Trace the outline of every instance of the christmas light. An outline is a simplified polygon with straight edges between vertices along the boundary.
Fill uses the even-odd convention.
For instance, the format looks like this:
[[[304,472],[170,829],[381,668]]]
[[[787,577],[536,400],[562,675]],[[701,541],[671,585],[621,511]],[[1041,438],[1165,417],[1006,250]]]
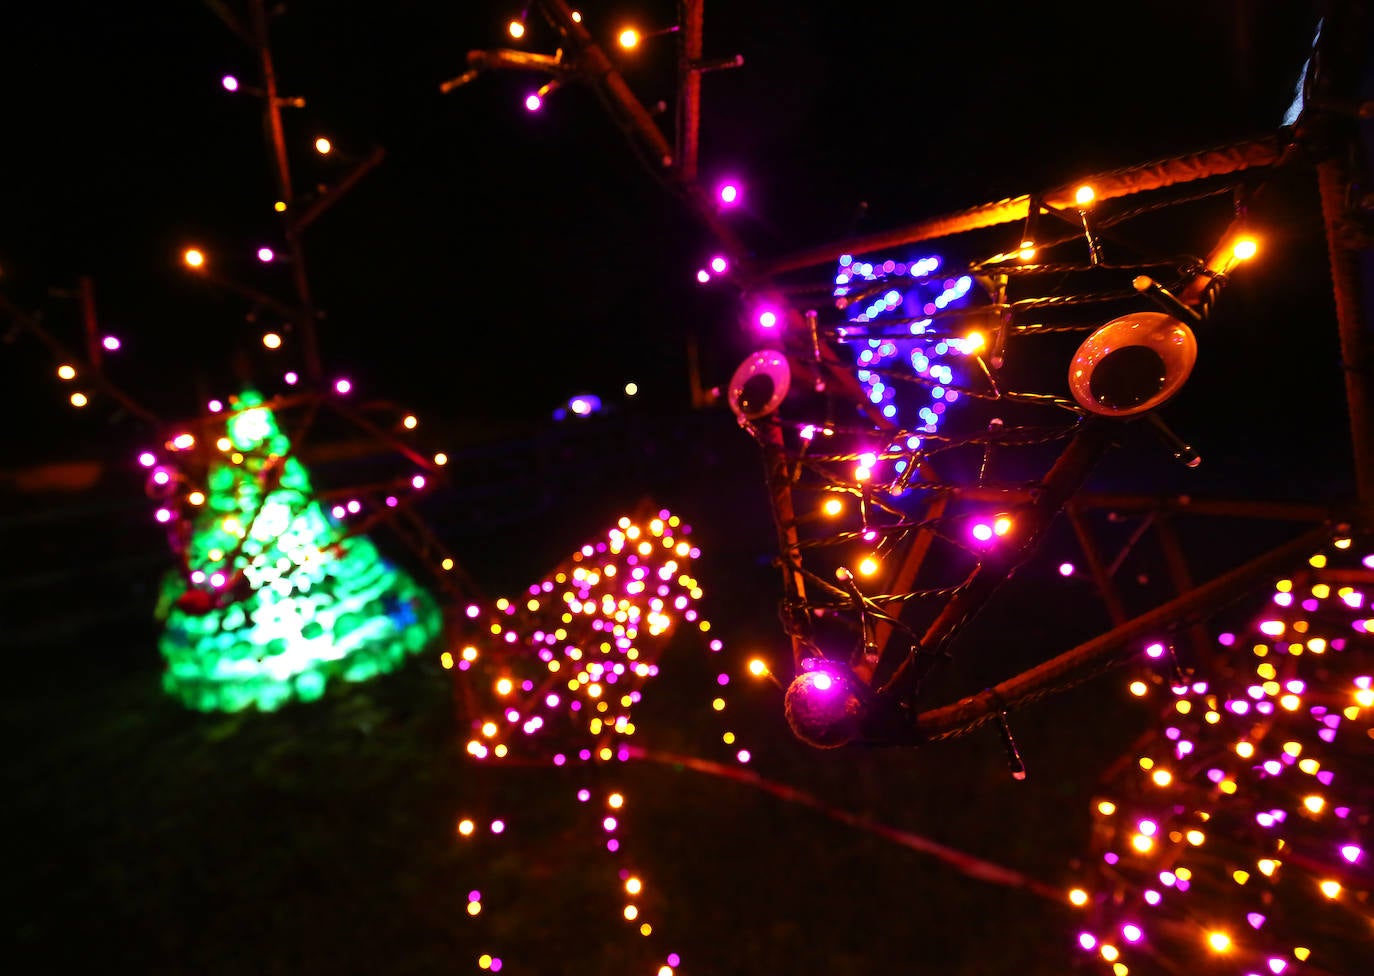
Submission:
[[[271,710],[292,699],[318,699],[330,680],[361,681],[399,666],[408,656],[426,648],[439,635],[440,615],[436,603],[405,574],[384,561],[366,537],[347,534],[322,512],[305,471],[259,395],[249,390],[236,398],[224,428],[235,452],[229,460],[220,455],[208,468],[202,502],[186,522],[191,538],[185,555],[191,578],[171,573],[163,583],[159,615],[166,619],[159,646],[167,664],[163,688],[193,708],[206,711]],[[171,524],[176,514],[166,506],[157,511],[158,522]]]
[[[1340,913],[1351,898],[1362,903],[1369,895],[1370,879],[1349,870],[1360,858],[1374,804],[1374,792],[1364,771],[1374,727],[1374,709],[1350,702],[1370,683],[1371,637],[1353,625],[1358,618],[1334,580],[1353,593],[1374,587],[1374,573],[1345,547],[1334,546],[1310,560],[1308,569],[1275,582],[1268,612],[1258,613],[1242,636],[1223,629],[1219,644],[1249,643],[1249,662],[1224,671],[1220,680],[1165,685],[1137,682],[1161,697],[1162,729],[1142,750],[1137,771],[1107,784],[1115,799],[1099,803],[1094,877],[1084,886],[1094,918],[1088,936],[1098,942],[1125,924],[1139,925],[1141,952],[1123,942],[1120,960],[1136,972],[1152,972],[1155,957],[1177,971],[1200,967],[1203,952],[1238,976],[1247,976],[1262,967],[1271,973],[1300,972],[1309,956],[1322,972],[1355,972],[1361,968],[1366,946]],[[1307,595],[1278,603],[1283,613],[1273,614],[1273,598]],[[1200,933],[1193,927],[1199,918],[1212,924]],[[1303,641],[1287,640],[1288,633],[1302,633]]]
[[[615,765],[637,757],[639,732],[634,715],[648,681],[659,674],[658,659],[679,627],[688,626],[704,636],[710,627],[694,607],[703,590],[690,571],[699,553],[689,540],[690,528],[665,509],[649,515],[624,516],[604,535],[588,543],[520,595],[466,608],[470,640],[452,667],[462,700],[479,703],[466,720],[471,733],[463,751],[474,762],[536,762],[555,767],[579,766],[595,773],[597,788],[579,787],[575,799],[593,808],[600,847],[618,863],[629,858],[619,838],[634,802],[615,782]],[[638,898],[647,887],[644,874],[627,866],[607,872],[625,895]],[[642,904],[630,902],[607,923],[632,921],[643,938],[657,933]],[[460,836],[474,836],[472,818],[460,820]],[[723,714],[729,709],[718,692],[712,702],[713,711]],[[713,657],[724,649],[719,639],[705,642]],[[735,763],[750,762],[748,750],[734,752]],[[675,953],[661,956],[669,967],[680,964]],[[729,675],[720,672],[715,687],[729,686]],[[728,730],[719,740],[728,745],[736,740]]]

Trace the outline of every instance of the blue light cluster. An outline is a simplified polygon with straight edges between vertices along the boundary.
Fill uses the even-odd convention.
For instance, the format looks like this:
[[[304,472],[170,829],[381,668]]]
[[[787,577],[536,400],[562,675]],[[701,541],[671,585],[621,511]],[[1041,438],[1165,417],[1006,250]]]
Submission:
[[[836,276],[834,295],[842,300],[858,287],[866,294],[874,290],[871,285],[889,283],[893,286],[868,303],[854,303],[849,321],[856,325],[881,327],[886,320],[894,327],[875,337],[872,328],[863,329],[867,336],[850,335],[849,339],[856,347],[857,376],[871,402],[885,418],[902,428],[934,433],[947,406],[959,398],[954,370],[944,359],[952,353],[965,356],[977,349],[979,344],[967,338],[931,334],[934,315],[965,301],[973,281],[968,275],[939,280],[931,277],[940,267],[940,258],[931,255],[912,262],[883,261],[878,263],[858,261],[850,255],[842,255]],[[919,397],[909,405],[905,396],[899,401],[897,384],[890,382],[891,373],[908,368],[916,374],[933,381],[928,397]]]

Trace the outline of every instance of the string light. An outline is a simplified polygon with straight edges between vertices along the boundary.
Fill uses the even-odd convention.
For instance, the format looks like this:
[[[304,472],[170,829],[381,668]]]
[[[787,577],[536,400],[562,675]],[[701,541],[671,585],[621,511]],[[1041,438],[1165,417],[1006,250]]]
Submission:
[[[1355,701],[1374,684],[1368,664],[1371,636],[1359,626],[1359,614],[1321,574],[1334,572],[1350,594],[1374,589],[1374,573],[1348,550],[1335,545],[1310,562],[1306,573],[1275,582],[1269,610],[1255,617],[1246,636],[1252,648],[1249,674],[1243,666],[1219,682],[1192,680],[1171,685],[1136,682],[1162,696],[1162,728],[1146,745],[1137,765],[1141,773],[1106,784],[1116,799],[1100,802],[1092,881],[1078,890],[1092,893],[1075,906],[1091,905],[1092,919],[1079,945],[1092,952],[1092,945],[1130,924],[1148,950],[1122,946],[1122,962],[1145,967],[1153,955],[1186,970],[1201,953],[1235,962],[1229,971],[1245,976],[1261,966],[1272,974],[1299,972],[1310,955],[1324,972],[1356,972],[1363,965],[1365,942],[1344,920],[1348,894],[1362,902],[1369,894],[1369,880],[1348,870],[1362,855],[1374,800],[1374,790],[1363,772],[1369,739],[1374,736],[1374,710]],[[1281,617],[1272,612],[1275,600],[1299,591],[1298,580],[1309,595],[1300,601],[1280,599]],[[1303,632],[1321,651],[1285,639],[1286,631]],[[1198,935],[1193,919],[1208,918],[1215,924]],[[1218,638],[1223,646],[1239,642],[1226,630]]]
[[[690,540],[690,527],[666,509],[649,515],[623,517],[601,537],[588,543],[520,595],[466,608],[471,640],[454,662],[455,679],[463,686],[460,700],[482,703],[466,720],[471,733],[464,752],[474,762],[522,761],[588,770],[598,785],[578,788],[576,800],[599,811],[593,840],[617,863],[629,857],[620,840],[625,818],[634,806],[624,788],[616,784],[615,767],[637,756],[635,713],[647,683],[659,673],[658,658],[677,629],[686,625],[702,635],[713,658],[724,650],[720,640],[705,638],[711,627],[695,607],[704,592],[690,570],[700,553]],[[637,900],[647,887],[643,873],[627,865],[612,872],[623,893]],[[644,938],[657,932],[639,900],[623,905],[615,922],[633,921]],[[717,714],[728,714],[728,705],[720,691],[730,685],[728,673],[719,672],[711,705]],[[734,762],[748,763],[749,751],[736,748]],[[675,953],[661,957],[670,968],[680,963]],[[719,742],[735,744],[735,734],[726,730]]]
[[[206,263],[204,252],[197,248],[188,248],[183,253],[183,260],[186,266],[192,269],[200,269],[204,267]]]

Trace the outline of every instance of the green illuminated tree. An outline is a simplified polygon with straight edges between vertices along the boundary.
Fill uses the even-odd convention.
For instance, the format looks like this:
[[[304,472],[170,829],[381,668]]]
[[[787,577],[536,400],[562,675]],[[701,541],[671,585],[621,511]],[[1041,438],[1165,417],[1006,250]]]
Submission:
[[[167,618],[159,647],[167,663],[163,687],[190,707],[204,711],[271,710],[292,699],[311,700],[321,697],[330,678],[359,682],[394,669],[436,640],[443,620],[435,600],[408,575],[382,558],[368,537],[350,533],[325,511],[315,496],[305,467],[290,453],[291,444],[258,393],[249,390],[233,401],[219,449],[208,469],[204,502],[190,520],[184,573],[169,574],[163,585],[159,612]]]

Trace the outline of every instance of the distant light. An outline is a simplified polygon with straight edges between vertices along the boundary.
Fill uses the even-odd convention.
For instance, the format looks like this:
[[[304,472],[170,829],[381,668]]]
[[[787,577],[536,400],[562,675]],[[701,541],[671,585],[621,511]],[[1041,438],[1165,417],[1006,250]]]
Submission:
[[[843,503],[841,499],[833,497],[826,500],[822,505],[822,511],[827,515],[833,517],[839,515],[843,509]]]
[[[286,211],[287,205],[285,201],[276,201],[274,204],[274,210],[279,213]]]
[[[284,382],[288,385],[295,385],[298,381],[299,378],[297,373],[293,371],[289,371],[283,375]]]
[[[260,262],[268,263],[274,260],[275,254],[271,248],[265,246],[259,248],[257,252],[257,256]]]
[[[1068,577],[1074,574],[1075,570],[1075,566],[1070,562],[1064,562],[1059,565],[1058,570],[1061,576]]]
[[[402,422],[404,427],[409,430],[415,429],[418,424],[418,419],[413,415],[408,415],[404,417]]]
[[[633,28],[626,28],[620,32],[617,39],[620,46],[624,49],[628,50],[633,49],[638,46],[641,36],[638,31]]]
[[[518,20],[511,20],[508,25],[508,33],[514,39],[520,39],[525,35],[526,29],[524,24]]]
[[[542,105],[542,100],[537,93],[531,93],[525,100],[524,104],[527,110],[531,112],[538,111]]]
[[[738,202],[740,194],[740,189],[737,184],[730,182],[726,182],[719,187],[718,192],[718,197],[721,203],[728,206],[734,205]]]
[[[572,398],[568,406],[572,412],[580,416],[585,416],[591,413],[592,409],[592,405],[590,401],[582,397]]]
[[[223,403],[217,399],[213,399],[207,402],[207,409],[212,413],[220,413],[223,409]]]
[[[341,378],[335,382],[334,387],[337,393],[341,395],[346,395],[351,391],[352,387],[351,382],[345,378]]]
[[[433,460],[436,466],[443,466],[447,464],[449,459],[445,453],[439,452],[434,455]]]
[[[282,339],[280,335],[274,332],[268,332],[263,335],[262,340],[264,346],[269,349],[278,349],[282,344]]]
[[[977,523],[971,528],[971,533],[976,540],[983,542],[990,540],[994,534],[992,526],[985,523]]]
[[[577,23],[581,23],[582,17],[580,11],[573,10],[571,14],[572,20]]]
[[[708,283],[711,278],[710,273],[704,269],[699,269],[696,274],[696,278],[699,283],[704,284]]]
[[[427,480],[422,475],[416,474],[411,480],[412,486],[417,490],[424,489]]]
[[[758,324],[764,328],[772,328],[776,326],[778,321],[777,314],[771,310],[763,310],[758,317]]]
[[[1081,185],[1075,192],[1075,202],[1081,207],[1085,207],[1091,204],[1095,198],[1095,192],[1091,186],[1085,185]]]
[[[196,269],[202,268],[205,264],[206,259],[204,253],[200,250],[196,248],[187,248],[183,254],[183,260],[186,265],[191,268]]]
[[[728,262],[725,257],[718,255],[713,257],[710,262],[710,270],[718,274],[722,274],[726,272],[728,268]]]
[[[71,394],[69,398],[70,402],[73,406],[78,408],[83,407],[89,402],[87,396],[83,393],[78,391]]]
[[[67,381],[74,379],[77,374],[75,368],[68,364],[63,364],[58,367],[57,374],[60,379]]]
[[[150,467],[154,465],[156,460],[154,455],[150,452],[144,451],[139,454],[138,459],[138,463],[144,467]]]
[[[1238,260],[1247,260],[1255,256],[1258,249],[1257,242],[1252,238],[1247,238],[1238,239],[1232,249],[1233,256]]]
[[[160,523],[166,524],[172,520],[173,516],[172,512],[165,508],[159,508],[155,514],[156,520]]]
[[[632,397],[638,394],[639,390],[638,386],[635,382],[630,382],[625,385],[624,390],[626,396],[630,396]]]
[[[317,152],[321,155],[328,155],[332,150],[332,143],[328,138],[320,137],[315,140],[314,146]]]
[[[222,86],[226,91],[235,92],[239,89],[239,81],[235,76],[227,74],[222,77],[221,82]]]

